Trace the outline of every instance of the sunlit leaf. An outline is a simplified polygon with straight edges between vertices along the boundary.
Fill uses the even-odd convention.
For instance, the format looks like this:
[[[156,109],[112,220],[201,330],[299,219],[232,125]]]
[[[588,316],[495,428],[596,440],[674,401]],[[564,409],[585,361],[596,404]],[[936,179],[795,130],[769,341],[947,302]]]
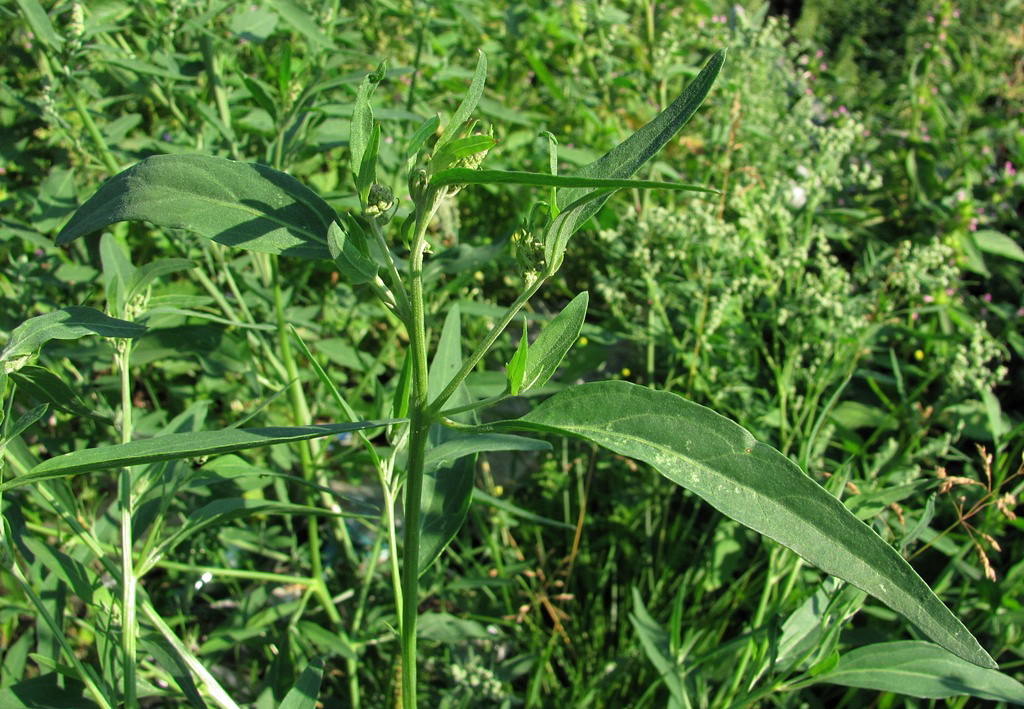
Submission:
[[[79,209],[58,235],[56,244],[66,244],[77,238],[100,230],[116,222],[145,220],[161,227],[185,229],[222,244],[261,252],[315,259],[328,259],[327,230],[335,218],[334,210],[316,194],[289,175],[260,164],[237,162],[222,158],[198,155],[163,155],[148,158],[111,178]]]
[[[722,513],[788,547],[824,571],[852,583],[906,617],[930,638],[958,656],[983,667],[996,668],[993,660],[955,615],[949,611],[901,555],[780,452],[755,440],[746,430],[715,412],[669,392],[659,392],[620,380],[585,384],[559,392],[520,419],[488,426],[493,430],[535,430],[576,436],[592,441],[616,453],[645,461],[666,477],[699,495]]]

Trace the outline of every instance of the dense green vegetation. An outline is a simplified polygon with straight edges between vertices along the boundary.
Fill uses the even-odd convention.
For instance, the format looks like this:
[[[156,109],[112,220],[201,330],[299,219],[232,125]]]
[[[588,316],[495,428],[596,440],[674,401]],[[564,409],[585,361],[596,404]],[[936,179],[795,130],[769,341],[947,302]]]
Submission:
[[[0,706],[314,706],[389,706],[402,696],[402,578],[427,567],[404,607],[418,617],[418,701],[425,706],[912,706],[1024,701],[1024,545],[1014,507],[1024,484],[1024,247],[1023,4],[979,1],[807,2],[792,24],[755,2],[418,3],[247,2],[0,0],[0,261],[3,458],[0,462]],[[419,350],[431,357],[430,399],[488,334],[537,276],[544,284],[451,397],[449,408],[494,396],[496,403],[444,428],[525,416],[526,429],[569,431],[559,407],[587,382],[619,380],[680,395],[736,422],[783,456],[767,457],[766,478],[798,466],[903,556],[1001,668],[981,669],[930,643],[930,631],[795,554],[828,538],[776,544],[698,485],[687,485],[639,447],[561,437],[503,438],[441,469],[474,486],[468,510],[444,510],[405,569],[401,485],[407,466],[403,428]],[[293,176],[341,215],[347,233],[385,240],[376,253],[386,285],[360,276],[367,263],[332,239],[331,262],[226,247],[192,224],[106,220],[59,247],[55,237],[104,181],[153,155],[181,156],[182,180],[196,179],[195,155],[259,164]],[[430,208],[406,174],[422,166],[435,178],[449,166],[573,175],[664,111],[723,46],[729,54],[701,108],[634,177],[710,188],[711,192],[623,188],[573,236],[558,272],[547,272],[537,242],[570,190],[515,184],[469,184]],[[140,456],[47,478],[41,462],[71,452],[202,431],[223,434],[179,461]],[[560,327],[575,343],[550,382],[520,356],[523,327],[530,339]],[[392,253],[396,273],[415,265],[417,244],[425,245],[423,343],[403,290],[383,272]],[[256,448],[243,429],[328,425],[291,432],[291,443]],[[36,341],[14,332],[25,320],[54,312],[70,316]],[[487,82],[465,131],[459,107],[480,73],[486,56]],[[620,415],[627,400],[599,397],[598,417]],[[687,441],[686,418],[675,418],[664,435]],[[252,192],[236,195],[256,212],[273,211]],[[373,180],[360,160],[377,149]]]

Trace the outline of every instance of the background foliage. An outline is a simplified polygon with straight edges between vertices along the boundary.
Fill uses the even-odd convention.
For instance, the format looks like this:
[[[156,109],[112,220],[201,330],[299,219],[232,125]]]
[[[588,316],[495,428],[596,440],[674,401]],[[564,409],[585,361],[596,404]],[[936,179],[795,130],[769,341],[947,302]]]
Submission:
[[[1021,487],[1024,297],[1021,293],[1024,137],[1021,102],[1024,8],[1013,2],[804,3],[792,26],[754,3],[580,3],[378,2],[347,11],[338,3],[43,2],[50,25],[15,2],[0,3],[5,58],[0,70],[0,331],[61,305],[84,304],[139,319],[151,329],[132,352],[136,436],[211,428],[350,420],[300,355],[295,372],[274,327],[277,296],[290,323],[361,419],[387,419],[402,365],[389,314],[320,265],[226,250],[180,232],[127,223],[59,250],[52,239],[70,213],[109,176],[149,155],[200,153],[268,164],[298,177],[341,211],[354,205],[345,139],[359,81],[385,56],[391,66],[375,97],[384,181],[404,200],[405,144],[424,117],[454,112],[480,48],[490,57],[490,80],[478,111],[498,139],[485,167],[544,170],[548,131],[558,140],[564,171],[591,161],[658,112],[719,46],[731,46],[729,61],[703,109],[643,176],[713,186],[721,197],[621,193],[576,237],[559,279],[527,317],[533,327],[583,289],[592,295],[584,333],[557,381],[622,378],[683,394],[734,419],[791,457],[902,551],[1009,674],[1021,679],[1023,556],[1013,505]],[[753,702],[863,706],[868,691],[821,685],[803,689],[793,678],[842,651],[891,635],[900,622],[880,607],[848,594],[835,607],[835,635],[789,665],[770,662],[788,618],[832,581],[635,462],[563,440],[550,452],[482,458],[468,524],[428,579],[431,590],[422,623],[424,680],[438,705],[664,706],[678,682],[708,707]],[[204,528],[145,578],[151,602],[239,703],[276,707],[311,657],[331,653],[322,689],[326,705],[384,704],[396,683],[387,548],[373,520],[320,521],[329,587],[352,633],[333,638],[302,580],[310,564],[305,520],[291,514],[264,514]],[[163,500],[158,484],[140,510],[138,539],[155,524],[173,528],[220,496],[284,503],[302,499],[293,477],[309,454],[335,494],[324,503],[371,514],[376,504],[364,447],[346,435],[309,449],[286,446],[144,471],[151,480],[186,479],[185,493]],[[526,217],[526,189],[466,188],[440,219],[427,278],[464,312],[463,336],[477,336],[520,283],[506,261],[509,236]],[[109,654],[119,623],[106,598],[77,596],[44,548],[84,560],[81,539],[58,523],[45,490],[4,493],[2,512],[24,547],[31,588],[46,601],[80,658],[114,674]],[[81,409],[55,410],[4,450],[8,475],[49,456],[115,438],[118,383],[110,340],[54,341],[40,359],[81,395]],[[24,678],[53,679],[59,643],[7,570],[0,575],[1,690]],[[118,544],[115,477],[92,473],[69,484],[78,516],[104,545]],[[154,637],[142,638],[147,701],[160,706],[190,695]],[[172,258],[136,301],[119,302],[113,274]],[[297,375],[308,402],[308,420],[295,422],[286,387]],[[19,384],[11,406],[14,417],[37,404],[30,386]],[[482,396],[504,385],[479,375],[469,385]]]

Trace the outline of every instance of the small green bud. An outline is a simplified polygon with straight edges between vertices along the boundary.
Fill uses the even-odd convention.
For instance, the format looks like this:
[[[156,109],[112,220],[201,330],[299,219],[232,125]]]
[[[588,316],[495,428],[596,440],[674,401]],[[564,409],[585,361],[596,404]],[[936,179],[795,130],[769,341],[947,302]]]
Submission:
[[[425,206],[425,202],[429,188],[429,184],[427,172],[422,169],[418,169],[410,174],[409,181],[409,190],[411,198],[416,207],[421,209]]]
[[[367,205],[363,212],[363,216],[369,219],[374,219],[382,223],[387,223],[393,215],[387,214],[397,205],[392,190],[388,187],[379,183],[374,183],[369,190],[367,201]]]

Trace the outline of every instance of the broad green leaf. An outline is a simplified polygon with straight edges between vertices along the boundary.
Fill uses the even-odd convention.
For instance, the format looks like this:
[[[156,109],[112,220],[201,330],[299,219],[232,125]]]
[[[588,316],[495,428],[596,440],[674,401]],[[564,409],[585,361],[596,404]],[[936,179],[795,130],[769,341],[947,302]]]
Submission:
[[[374,130],[373,113],[370,103],[370,98],[386,72],[386,61],[382,61],[375,70],[364,78],[359,87],[355,101],[351,120],[349,141],[350,153],[349,167],[362,201],[365,202],[365,196],[371,183],[364,181],[363,176],[364,156],[373,137]]]
[[[816,677],[816,681],[852,687],[891,692],[926,699],[939,699],[964,695],[995,701],[1024,705],[1024,685],[995,669],[986,669],[967,662],[931,643],[918,641],[896,641],[863,646],[842,655],[836,668],[829,673]]]
[[[342,277],[353,285],[358,285],[371,281],[377,276],[378,264],[367,254],[365,233],[355,219],[349,215],[344,216],[345,225],[341,226],[336,222],[332,222],[328,231],[328,246],[330,254]]]
[[[432,176],[430,181],[432,185],[469,184],[511,184],[544,187],[567,188],[590,188],[604,190],[615,190],[624,188],[645,189],[662,189],[676,191],[690,191],[711,194],[718,194],[717,190],[699,186],[665,181],[594,177],[564,176],[518,171],[490,170],[477,170],[465,168],[452,167],[438,172]],[[471,138],[487,138],[487,136],[471,136]]]
[[[439,152],[450,141],[456,137],[457,133],[462,127],[464,123],[470,119],[483,93],[487,70],[487,62],[486,55],[480,50],[478,62],[474,75],[467,93],[462,102],[435,145],[434,150]]]
[[[441,458],[433,451],[448,444],[454,444],[464,435],[434,424],[430,431],[430,445],[426,455],[433,461],[431,465],[425,465],[421,501],[421,533],[418,560],[419,574],[423,573],[444,550],[461,527],[468,511],[472,495],[476,455],[458,457],[442,454]],[[456,302],[450,308],[441,331],[437,348],[428,373],[428,400],[438,395],[462,366],[460,308]],[[464,385],[459,387],[452,399],[455,406],[469,401],[469,395]]]
[[[291,176],[260,164],[235,162],[224,158],[196,155],[163,155],[148,158],[111,178],[80,208],[58,235],[56,244],[66,244],[81,236],[98,231],[116,222],[146,220],[160,227],[185,229],[222,244],[261,252],[313,259],[329,259],[326,241],[328,228],[335,218],[334,210],[316,194]]]
[[[709,92],[725,61],[726,50],[722,49],[713,55],[701,72],[667,108],[650,122],[596,161],[580,169],[574,177],[628,178],[661,149],[695,113]],[[561,190],[556,198],[561,212],[551,225],[551,236],[545,238],[545,258],[554,269],[560,266],[568,238],[598,211],[608,196],[595,193],[598,188],[579,187]],[[574,202],[579,205],[571,211],[571,220],[556,224]],[[587,202],[579,201],[588,194],[597,194],[597,199]]]
[[[17,4],[29,25],[35,38],[50,48],[60,47],[63,43],[63,38],[57,34],[48,15],[45,10],[37,0],[16,0]]]
[[[971,235],[975,244],[980,251],[1017,261],[1024,261],[1024,250],[1013,238],[1000,232],[992,230],[979,230]]]
[[[960,657],[983,667],[996,668],[993,660],[955,615],[949,611],[901,555],[846,509],[844,505],[776,450],[755,440],[745,429],[711,410],[668,392],[658,392],[620,380],[585,384],[558,393],[520,419],[489,425],[486,430],[534,430],[582,437],[617,453],[646,462],[666,477],[699,495],[723,514],[788,547],[823,571],[852,583],[906,617],[933,640]]]
[[[6,372],[14,371],[51,339],[63,340],[76,339],[89,334],[121,338],[137,338],[147,330],[141,325],[110,317],[93,308],[82,306],[68,306],[53,312],[27,320],[12,331],[6,346],[0,354],[0,362]]]
[[[279,706],[279,709],[314,709],[317,705],[325,662],[325,657],[321,655],[312,659],[302,672],[293,687],[287,694]]]
[[[578,295],[554,318],[542,330],[527,352],[525,373],[522,383],[522,391],[542,386],[550,379],[580,334],[588,306],[589,293],[585,291]]]
[[[513,396],[517,396],[521,390],[524,380],[528,349],[527,325],[524,317],[520,341],[515,352],[506,367],[506,385],[508,393]]]
[[[21,476],[0,484],[0,492],[16,487],[45,480],[76,475],[97,470],[224,453],[339,434],[364,429],[384,426],[394,421],[366,421],[356,423],[328,424],[293,427],[275,427],[180,433],[98,448],[80,450],[54,457],[37,465]]]

